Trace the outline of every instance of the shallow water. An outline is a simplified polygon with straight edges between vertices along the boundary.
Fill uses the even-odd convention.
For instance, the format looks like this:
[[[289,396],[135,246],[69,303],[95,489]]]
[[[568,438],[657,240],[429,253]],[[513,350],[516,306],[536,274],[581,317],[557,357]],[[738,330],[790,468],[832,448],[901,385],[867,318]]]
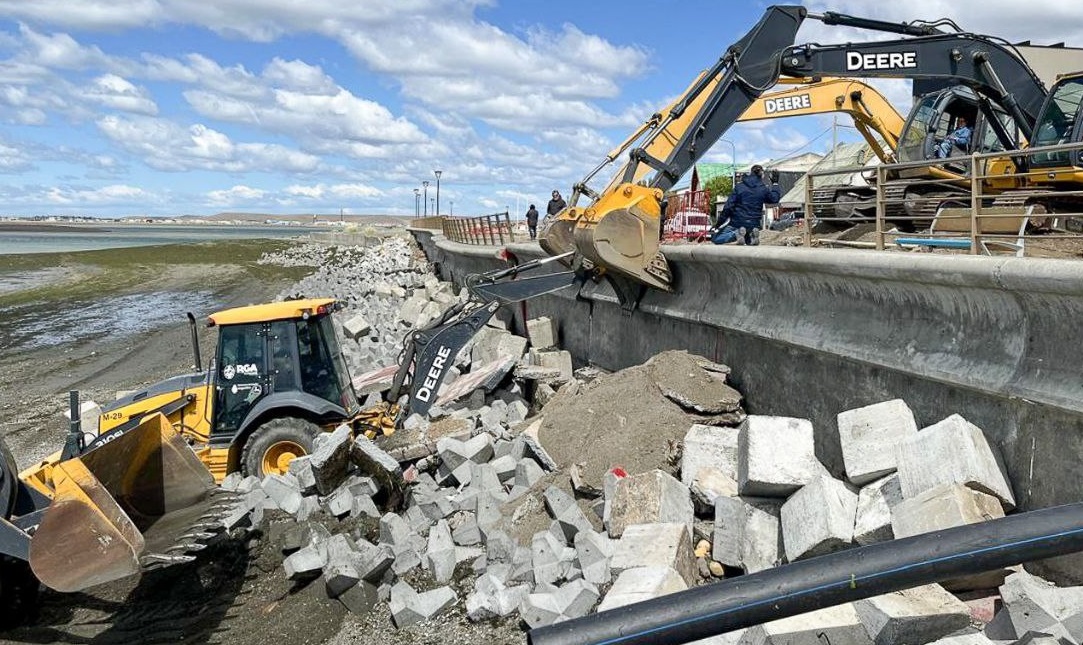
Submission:
[[[164,324],[186,321],[186,311],[202,312],[212,310],[221,304],[211,291],[160,291],[142,294],[134,294],[103,298],[94,302],[77,303],[59,309],[38,303],[26,304],[0,308],[0,349],[17,351],[56,346],[108,337],[113,339],[147,331]]]
[[[59,229],[26,224],[25,230],[9,230],[15,225],[9,225],[0,231],[0,255],[83,251],[217,240],[291,237],[310,233],[316,228],[295,226],[169,225],[120,225],[86,224]]]

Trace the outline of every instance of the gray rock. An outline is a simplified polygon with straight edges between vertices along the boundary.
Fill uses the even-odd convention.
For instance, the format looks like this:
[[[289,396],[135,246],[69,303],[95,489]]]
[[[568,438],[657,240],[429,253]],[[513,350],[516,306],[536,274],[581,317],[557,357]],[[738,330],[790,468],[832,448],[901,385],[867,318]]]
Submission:
[[[780,520],[780,505],[774,500],[748,498],[718,498],[716,502],[712,554],[713,559],[725,565],[740,568],[750,573],[773,567],[781,561],[783,551]]]

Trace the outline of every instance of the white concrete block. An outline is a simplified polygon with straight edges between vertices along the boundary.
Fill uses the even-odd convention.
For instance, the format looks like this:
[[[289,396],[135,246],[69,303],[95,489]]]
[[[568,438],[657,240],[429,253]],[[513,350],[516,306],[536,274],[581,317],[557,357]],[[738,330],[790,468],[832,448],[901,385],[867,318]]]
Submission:
[[[787,559],[791,562],[804,558],[817,556],[844,549],[852,543],[858,496],[846,484],[827,475],[821,475],[802,488],[785,502],[781,509],[781,519],[783,539]]]
[[[663,523],[659,524],[640,524],[629,526],[615,545],[610,565],[613,575],[619,575],[622,571],[638,567],[668,567],[678,572],[688,585],[696,584],[695,561],[691,540],[691,533],[686,525],[678,523]]]
[[[963,484],[973,489],[999,498],[1008,511],[1015,507],[1015,498],[998,448],[987,439],[981,429],[967,421],[959,415],[953,415],[940,422],[924,429],[898,446],[896,452],[901,487],[904,498],[911,498],[942,484]]]
[[[720,427],[696,424],[689,429],[684,438],[681,465],[681,482],[690,487],[703,468],[711,468],[735,480],[737,479],[737,452],[739,429],[730,427]]]
[[[776,500],[733,498],[720,498],[716,501],[715,527],[713,535],[712,558],[726,565],[744,569],[748,574],[776,566],[783,556],[780,520],[780,507]]]
[[[618,479],[609,517],[609,533],[612,538],[620,537],[627,526],[635,524],[666,523],[677,522],[687,526],[690,534],[694,515],[694,511],[689,489],[667,473],[657,469],[648,472]]]
[[[1023,571],[1013,573],[1007,577],[1000,589],[1001,595],[1016,633],[1022,635],[1029,631],[1045,633],[1079,643],[1083,637],[1080,615],[1083,610],[1083,587],[1058,587],[1049,582]]]
[[[970,626],[971,617],[968,606],[939,585],[933,584],[857,601],[854,605],[856,612],[877,645],[894,645],[898,643],[927,643],[957,632]]]
[[[557,343],[557,337],[555,325],[549,317],[540,317],[526,321],[526,326],[531,346],[537,349],[545,349],[556,347]]]
[[[847,477],[851,483],[861,486],[896,471],[896,447],[907,439],[917,434],[918,428],[912,412],[903,400],[895,399],[847,411],[837,414],[837,423]]]
[[[751,415],[742,424],[739,431],[738,450],[738,484],[741,495],[748,496],[786,497],[824,471],[815,456],[813,426],[808,420],[795,418]]]
[[[897,539],[943,529],[1004,517],[1003,509],[996,498],[969,488],[961,484],[944,484],[928,490],[915,497],[905,499],[892,509],[892,530]]]
[[[858,617],[852,603],[829,607],[752,627],[747,630],[739,642],[742,645],[822,645],[827,642],[833,645],[872,645],[872,640]]]
[[[861,546],[894,539],[891,523],[891,509],[903,500],[897,474],[893,474],[864,486],[859,492],[854,533],[854,541]]]
[[[597,608],[599,612],[647,600],[687,589],[688,585],[678,572],[669,567],[649,566],[628,568],[620,573],[609,592]]]

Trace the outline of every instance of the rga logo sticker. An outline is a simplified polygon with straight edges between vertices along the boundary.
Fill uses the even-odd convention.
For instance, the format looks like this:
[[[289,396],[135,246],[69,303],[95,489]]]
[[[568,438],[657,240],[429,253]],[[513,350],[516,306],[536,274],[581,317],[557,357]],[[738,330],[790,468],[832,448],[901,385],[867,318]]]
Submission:
[[[917,67],[916,52],[892,52],[863,54],[859,52],[846,52],[846,66],[848,71],[861,70],[875,70],[908,69]]]
[[[811,108],[811,98],[810,94],[803,94],[795,96],[773,99],[765,99],[765,110],[767,114]]]
[[[256,364],[238,364],[234,365],[227,365],[222,368],[222,377],[227,380],[231,380],[238,374],[247,376],[258,377],[259,373]]]

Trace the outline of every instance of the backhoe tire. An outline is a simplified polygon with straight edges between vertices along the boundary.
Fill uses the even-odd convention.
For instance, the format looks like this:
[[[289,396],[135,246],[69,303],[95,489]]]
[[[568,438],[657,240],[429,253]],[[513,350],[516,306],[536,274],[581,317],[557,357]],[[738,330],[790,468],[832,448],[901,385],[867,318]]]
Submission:
[[[36,616],[40,585],[27,562],[0,556],[0,631],[11,629],[31,620]]]
[[[241,467],[243,474],[256,476],[261,478],[270,473],[284,474],[288,468],[288,462],[294,458],[312,453],[315,438],[323,431],[316,424],[300,418],[285,417],[270,420],[259,426],[248,438],[242,451],[241,460]]]

